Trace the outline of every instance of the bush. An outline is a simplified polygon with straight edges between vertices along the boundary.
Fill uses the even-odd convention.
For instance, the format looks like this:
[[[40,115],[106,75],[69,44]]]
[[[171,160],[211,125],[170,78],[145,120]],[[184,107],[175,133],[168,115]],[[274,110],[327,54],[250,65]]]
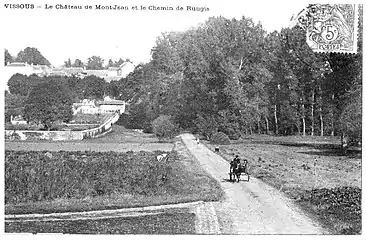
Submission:
[[[156,135],[159,140],[168,139],[172,139],[177,133],[178,132],[176,124],[172,121],[170,116],[162,115],[160,116],[152,122],[152,126],[154,134]]]
[[[222,131],[226,134],[227,134],[230,140],[238,140],[241,136],[241,134],[239,130],[237,129],[232,128],[228,128],[224,131]]]
[[[214,133],[211,138],[211,142],[214,144],[219,144],[221,145],[230,144],[230,140],[228,136],[225,133],[221,132],[216,132],[218,133]]]
[[[154,133],[153,128],[150,124],[149,126],[144,127],[143,132],[144,133]]]

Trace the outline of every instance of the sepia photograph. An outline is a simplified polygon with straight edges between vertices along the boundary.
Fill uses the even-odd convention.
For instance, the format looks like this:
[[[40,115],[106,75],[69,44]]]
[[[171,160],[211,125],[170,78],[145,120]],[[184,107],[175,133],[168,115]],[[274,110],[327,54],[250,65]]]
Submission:
[[[170,1],[166,0],[90,0],[56,1],[24,0],[19,2],[5,1],[0,7],[2,22],[1,26],[4,63],[0,71],[2,77],[4,142],[3,161],[4,236],[8,238],[65,237],[149,237],[162,235],[173,237],[284,236],[362,236],[362,81],[363,59],[363,6],[362,1],[260,1],[227,0],[223,1],[195,0]]]

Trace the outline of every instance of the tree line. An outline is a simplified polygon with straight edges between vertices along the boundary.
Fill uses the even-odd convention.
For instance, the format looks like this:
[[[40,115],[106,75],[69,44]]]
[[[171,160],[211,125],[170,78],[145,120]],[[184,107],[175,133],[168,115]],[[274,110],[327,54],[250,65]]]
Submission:
[[[51,65],[49,61],[45,58],[37,48],[31,47],[26,47],[26,48],[18,53],[16,57],[12,56],[6,48],[4,54],[4,59],[5,61],[4,66],[8,65],[8,63],[17,62],[25,62],[29,64],[40,65],[45,65],[49,66]]]
[[[24,62],[29,64],[40,65],[45,65],[50,66],[51,64],[42,54],[37,48],[31,47],[27,47],[16,55],[18,56],[12,56],[6,48],[4,54],[4,67],[10,63],[15,62]],[[119,58],[119,61],[109,59],[107,64],[104,64],[104,59],[99,56],[90,56],[85,63],[77,58],[72,62],[70,58],[64,62],[63,66],[67,68],[74,67],[78,67],[85,68],[91,70],[98,70],[107,69],[110,67],[117,67],[121,66],[124,62],[131,62],[131,60],[127,58],[125,59]]]
[[[85,63],[83,62],[79,59],[75,59],[73,63],[72,62],[70,58],[66,61],[64,63],[64,67],[68,68],[73,67],[80,67],[92,70],[100,70],[107,69],[110,67],[120,67],[123,63],[132,61],[127,58],[127,59],[118,58],[120,59],[118,61],[114,61],[111,59],[109,59],[107,64],[104,64],[104,59],[99,56],[90,56]]]
[[[130,117],[126,121],[134,127],[149,128],[152,121],[162,115],[169,116],[180,128],[193,130],[209,138],[216,132],[222,132],[235,140],[243,134],[261,133],[281,135],[345,135],[358,142],[361,138],[362,112],[361,108],[362,70],[362,23],[359,29],[358,54],[314,53],[307,45],[304,31],[298,27],[267,33],[261,26],[244,17],[239,20],[214,17],[197,27],[184,32],[172,32],[161,34],[151,52],[152,58],[150,62],[136,67],[134,72],[117,82],[120,87],[123,98],[132,102],[129,108]]]
[[[40,77],[35,74],[28,76],[20,74],[15,74],[8,81],[8,91],[5,92],[5,122],[9,122],[11,116],[22,115],[28,122],[32,122],[42,123],[46,129],[50,129],[53,123],[59,121],[70,121],[72,118],[72,103],[85,99],[94,99],[99,100],[106,96],[113,96],[118,95],[113,83],[107,83],[104,79],[94,76],[88,76],[82,79],[74,76],[70,77],[58,76],[48,77],[46,76]]]
[[[137,66],[134,71],[124,78],[107,84],[100,79],[92,78],[79,79],[75,77],[58,79],[73,93],[74,98],[100,97],[105,94],[128,102],[127,115],[120,119],[127,126],[133,128],[151,129],[154,120],[164,116],[181,129],[188,129],[201,134],[210,139],[212,135],[218,132],[224,133],[232,139],[238,139],[241,135],[256,133],[261,134],[326,136],[345,135],[352,141],[361,141],[362,109],[362,17],[359,29],[358,54],[314,53],[307,45],[304,31],[298,27],[267,33],[260,24],[256,24],[250,19],[243,17],[239,20],[214,17],[197,27],[183,32],[174,32],[164,33],[157,38],[155,46],[151,49],[151,61]],[[27,95],[30,88],[27,84],[34,85],[41,81],[47,81],[47,77],[41,78],[35,76],[25,77],[27,81],[19,80],[19,75],[9,80],[9,89],[12,94]]]

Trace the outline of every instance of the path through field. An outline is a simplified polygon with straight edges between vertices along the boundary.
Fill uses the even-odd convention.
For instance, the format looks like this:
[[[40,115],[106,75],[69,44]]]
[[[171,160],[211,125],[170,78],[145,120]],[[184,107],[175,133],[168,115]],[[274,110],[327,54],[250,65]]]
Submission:
[[[190,134],[183,134],[182,138],[187,147],[192,154],[200,163],[221,185],[226,194],[226,198],[220,202],[208,203],[213,205],[213,209],[209,208],[212,215],[217,216],[217,221],[211,221],[211,224],[215,224],[219,226],[212,226],[209,228],[217,230],[209,233],[224,234],[326,234],[325,230],[321,229],[316,223],[314,223],[289,200],[277,190],[265,184],[259,180],[251,177],[250,182],[233,183],[228,181],[229,164],[221,157],[211,151],[201,144],[197,144],[194,140],[194,136]]]

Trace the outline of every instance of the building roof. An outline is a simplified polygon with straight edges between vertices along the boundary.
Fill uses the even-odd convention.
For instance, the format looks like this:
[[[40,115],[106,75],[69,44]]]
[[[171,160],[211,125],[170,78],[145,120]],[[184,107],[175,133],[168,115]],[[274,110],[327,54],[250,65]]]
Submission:
[[[99,100],[98,105],[125,105],[125,102],[120,100],[111,100],[109,101],[100,101]]]
[[[22,62],[11,62],[13,63],[9,63],[9,64],[5,66],[10,67],[21,67],[30,66],[26,63]]]
[[[76,74],[81,73],[85,70],[83,68],[79,67],[73,67],[69,68],[64,68],[63,70],[68,73],[71,74]]]
[[[109,66],[108,71],[117,71],[121,68],[115,67],[110,67]]]
[[[98,77],[105,76],[107,75],[107,71],[105,70],[85,70],[85,73],[89,76],[93,75]]]

